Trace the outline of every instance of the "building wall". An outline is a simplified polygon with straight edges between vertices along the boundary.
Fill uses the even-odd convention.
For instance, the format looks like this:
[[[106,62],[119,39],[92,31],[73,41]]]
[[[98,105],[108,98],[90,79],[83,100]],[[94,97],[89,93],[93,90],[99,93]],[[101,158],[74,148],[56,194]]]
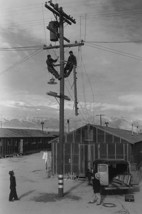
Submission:
[[[137,163],[138,166],[141,167],[142,167],[142,142],[138,142],[140,143],[136,143],[133,147],[134,153],[134,162]]]
[[[75,174],[78,176],[85,176],[86,171],[88,167],[92,165],[93,161],[97,159],[120,159],[124,160],[131,161],[133,160],[132,149],[132,147],[130,143],[120,138],[107,133],[104,131],[92,126],[85,126],[75,131],[70,133],[65,137],[64,152],[64,174]],[[52,165],[53,171],[54,174],[58,173],[58,166],[60,161],[61,160],[57,161],[58,149],[58,144],[60,143],[53,143],[52,145],[53,161],[54,164]]]
[[[25,154],[32,153],[46,149],[46,150],[51,151],[51,144],[47,143],[53,138],[34,138],[30,137],[28,138],[0,138],[0,157],[12,156],[17,154],[21,153]],[[21,152],[21,148],[20,145],[22,141],[23,143],[23,152]]]

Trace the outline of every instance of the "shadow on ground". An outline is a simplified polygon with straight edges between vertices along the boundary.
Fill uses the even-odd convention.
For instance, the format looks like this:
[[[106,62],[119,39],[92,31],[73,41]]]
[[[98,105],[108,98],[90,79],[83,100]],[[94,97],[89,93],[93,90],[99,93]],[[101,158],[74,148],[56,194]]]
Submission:
[[[72,200],[77,201],[81,199],[82,198],[74,195],[69,194],[65,194],[64,197],[59,197],[58,194],[52,193],[40,193],[40,195],[35,197],[32,199],[30,199],[36,202],[45,202],[43,203],[50,202],[54,202],[63,200],[68,199]]]
[[[35,191],[36,190],[31,190],[33,191],[29,191],[21,195],[19,198],[20,199],[24,197],[29,195]]]
[[[72,187],[66,192],[65,191],[65,195],[67,195],[72,191],[78,187],[86,182],[87,181],[83,181],[79,182],[78,184],[78,181],[76,185]]]

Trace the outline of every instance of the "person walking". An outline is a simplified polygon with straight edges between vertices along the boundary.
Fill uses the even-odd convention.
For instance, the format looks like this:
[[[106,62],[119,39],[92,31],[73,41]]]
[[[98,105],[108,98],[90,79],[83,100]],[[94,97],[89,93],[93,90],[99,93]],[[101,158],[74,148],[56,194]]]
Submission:
[[[100,175],[97,171],[97,166],[94,166],[93,179],[92,178],[93,186],[93,198],[88,202],[91,203],[95,203],[95,201],[97,205],[100,205],[101,203],[101,188],[100,179]]]
[[[70,56],[68,58],[67,63],[64,69],[64,77],[68,77],[73,69],[74,65],[76,68],[77,64],[77,61],[75,55],[74,56],[73,51],[69,51]]]
[[[10,179],[10,188],[9,201],[18,200],[19,200],[17,195],[16,188],[16,179],[14,175],[14,171],[9,171]]]
[[[56,66],[60,66],[55,64],[53,64],[57,62],[58,58],[56,59],[54,59],[50,56],[52,55],[47,55],[47,59],[46,62],[48,71],[54,75],[56,79],[57,78],[59,81],[61,79],[59,74],[55,69],[54,67]]]

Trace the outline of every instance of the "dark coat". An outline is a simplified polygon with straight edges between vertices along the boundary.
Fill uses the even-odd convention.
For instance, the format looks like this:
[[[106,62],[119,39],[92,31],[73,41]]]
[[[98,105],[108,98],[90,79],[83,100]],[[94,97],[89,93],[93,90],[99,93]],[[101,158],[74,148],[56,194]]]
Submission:
[[[71,64],[77,66],[77,61],[75,56],[74,55],[70,55],[68,58],[67,64],[70,65]]]
[[[53,68],[54,64],[53,63],[57,62],[57,59],[55,59],[55,60],[51,58],[47,58],[46,62],[47,66],[48,67]]]
[[[10,178],[10,189],[12,189],[16,188],[16,180],[14,175],[11,175]]]
[[[100,180],[96,178],[95,174],[98,172],[95,170],[94,169],[93,175],[93,179],[92,180],[94,193],[100,193],[101,191],[101,189]]]
[[[17,195],[16,188],[16,179],[14,175],[15,174],[10,174],[10,190],[9,197],[9,201],[13,201],[13,198],[15,200],[19,200]]]

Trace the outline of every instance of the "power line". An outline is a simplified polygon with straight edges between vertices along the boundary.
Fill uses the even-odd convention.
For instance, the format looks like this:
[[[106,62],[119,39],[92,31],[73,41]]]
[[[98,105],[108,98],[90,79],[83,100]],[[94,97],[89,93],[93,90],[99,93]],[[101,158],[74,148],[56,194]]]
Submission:
[[[29,4],[24,6],[24,5],[21,7],[15,7],[14,5],[14,8],[3,8],[6,9],[2,11],[0,15],[0,16],[5,13],[7,13],[9,14],[11,12],[17,13],[15,12],[21,13],[21,11],[26,11],[27,13],[27,10],[30,10],[31,13],[31,9],[32,10],[36,8],[40,8],[38,7],[43,5],[43,3],[36,3],[34,4]]]
[[[95,96],[94,97],[94,92],[92,86],[89,76],[86,70],[85,65],[83,61],[83,57],[82,60],[82,61],[84,68],[84,70],[86,74],[89,84],[92,94],[93,100],[93,104],[95,100],[94,98]],[[93,108],[93,123],[94,121],[94,106]]]
[[[44,8],[42,3],[42,11],[43,21],[43,25],[45,38],[45,43],[47,43],[46,34],[45,25],[46,27],[45,22],[45,21]]]
[[[126,10],[120,10],[115,12],[111,10],[107,11],[109,12],[99,13],[95,13],[94,15],[94,12],[90,13],[92,12],[87,13],[86,11],[83,15],[77,15],[80,17],[85,18],[86,21],[86,18],[92,17],[103,16],[108,17],[106,16],[110,17],[114,16],[127,15],[138,15],[142,13],[142,10],[140,9],[128,9]],[[12,12],[13,10],[15,15],[15,10],[16,12],[20,13],[18,14],[21,14],[21,12],[26,12],[28,15],[27,10],[30,10],[29,12],[30,12],[29,14],[32,15],[31,13],[31,8],[33,10],[34,9],[41,9],[42,7],[41,16],[43,12],[43,4],[37,4],[35,5],[40,5],[41,7],[31,5],[31,7],[30,6],[26,6],[24,9],[23,6],[20,10],[20,8],[17,8],[17,9],[17,12],[16,8],[12,9],[11,10]],[[11,18],[10,14],[8,17],[10,17],[10,20]],[[28,22],[28,26],[29,25],[29,21],[25,21]],[[37,20],[33,20],[34,22]],[[9,11],[8,12],[9,14]]]
[[[125,40],[121,41],[84,41],[87,43],[92,44],[96,43],[94,44],[99,43],[141,43],[142,41],[142,40]]]
[[[86,13],[82,15],[81,16],[85,18],[85,15],[87,15],[87,17],[95,17],[100,16],[111,17],[118,16],[122,15],[120,16],[125,15],[125,16],[130,15],[132,16],[133,15],[138,15],[142,13],[142,10],[141,9],[137,9],[133,10],[134,9],[130,10],[119,10],[118,12],[110,11],[102,13],[93,13],[95,12],[90,13],[92,12]]]
[[[44,46],[40,45],[35,45],[37,46],[26,46],[16,47],[6,48],[2,47],[4,48],[0,47],[0,51],[16,51],[14,50],[19,51],[32,50],[39,50],[40,47],[40,49]]]
[[[40,5],[42,8],[43,4],[44,3],[37,3],[35,4],[29,4],[24,6],[24,5],[21,7],[15,7],[11,9],[12,8],[6,8],[7,13],[12,12],[13,10],[14,14],[16,12],[21,13],[21,11],[26,11],[27,13],[27,10],[30,10],[31,13],[31,10],[38,8],[39,8]],[[142,9],[138,9],[140,8],[136,9],[119,9],[119,11],[110,10],[110,9],[106,12],[96,13],[96,15],[110,15],[124,13],[141,13],[142,11]],[[87,14],[92,15],[93,14],[94,16],[94,12],[89,12],[87,13],[85,11],[85,14],[83,13],[82,17],[84,14],[84,17],[86,13],[87,15],[89,15]],[[98,7],[95,6],[95,3],[94,6],[94,7],[98,9],[98,8],[102,8],[100,6]],[[69,6],[69,1],[68,3],[64,3],[64,4],[68,4]],[[73,2],[70,2],[70,4],[73,4]],[[4,12],[6,11],[2,12],[2,13],[6,13]],[[75,0],[74,2],[76,2]]]
[[[138,56],[128,53],[120,51],[114,49],[99,45],[94,44],[92,45],[87,45],[86,43],[86,46],[91,47],[93,48],[102,50],[108,52],[116,54],[127,57],[133,59],[140,61],[142,61],[142,57]]]
[[[86,111],[87,111],[88,118],[89,118],[89,114],[86,104],[87,103],[86,100],[85,87],[84,75],[83,74],[81,75],[82,79],[82,83],[83,93],[83,97]],[[81,60],[83,66],[83,58],[81,53]],[[84,66],[83,69],[85,70]],[[83,114],[86,115],[86,113]],[[87,119],[88,123],[89,123],[89,122]]]
[[[14,64],[8,68],[4,70],[1,72],[0,71],[0,75],[1,75],[9,71],[10,69],[10,71],[14,68],[23,63],[24,63],[32,57],[38,54],[42,51],[44,50],[40,49],[35,51],[30,55],[31,56],[26,57],[22,60],[21,61]]]
[[[71,90],[72,90],[72,86],[69,80],[70,79],[67,79],[68,83],[68,85],[65,85],[66,88],[72,100],[74,100],[73,96],[75,96],[71,94],[71,92],[74,93],[72,91],[70,92],[67,86],[69,85]],[[88,122],[87,119],[85,119],[84,115],[86,115],[84,112],[84,110],[80,103],[78,103],[80,107],[80,114],[82,118],[85,122]],[[77,59],[77,61],[78,61],[78,60]]]

